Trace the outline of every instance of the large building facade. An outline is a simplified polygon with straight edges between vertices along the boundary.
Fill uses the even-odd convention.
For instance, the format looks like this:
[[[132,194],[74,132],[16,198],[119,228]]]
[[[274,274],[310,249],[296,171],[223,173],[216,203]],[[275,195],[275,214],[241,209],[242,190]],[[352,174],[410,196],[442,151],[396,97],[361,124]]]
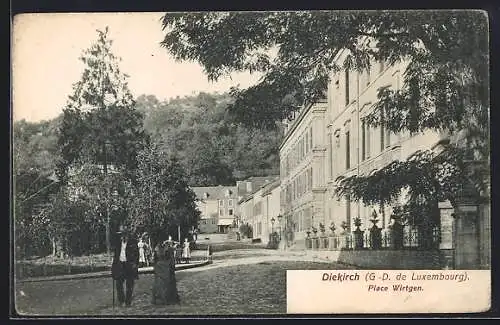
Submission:
[[[307,107],[298,112],[285,128],[285,137],[280,149],[281,212],[289,218],[288,222],[294,234],[294,240],[298,242],[303,241],[306,231],[316,223],[323,222],[325,217],[324,208],[326,185],[324,174],[324,161],[326,154],[326,145],[324,135],[327,106],[327,100]]]
[[[365,117],[372,112],[373,106],[377,99],[378,92],[382,87],[397,91],[401,87],[405,64],[401,63],[389,66],[382,61],[378,62],[372,61],[369,69],[359,72],[346,70],[333,74],[328,89],[328,107],[326,115],[326,126],[325,130],[326,144],[325,168],[323,177],[327,180],[327,192],[325,204],[325,221],[328,226],[333,222],[337,228],[344,222],[347,226],[347,230],[353,230],[353,221],[356,217],[360,217],[363,227],[371,226],[370,218],[376,213],[379,220],[378,226],[385,230],[389,225],[393,206],[366,206],[359,202],[352,202],[347,198],[338,199],[334,194],[336,180],[340,177],[347,177],[355,175],[367,175],[382,168],[395,160],[405,160],[418,150],[434,149],[440,140],[440,134],[430,131],[411,135],[407,133],[394,134],[386,129],[383,122],[379,127],[369,127],[365,121]],[[337,55],[336,61],[342,63],[347,55],[347,51],[340,51]],[[404,200],[403,194],[400,200]]]
[[[375,62],[370,63],[370,69],[361,72],[345,70],[332,74],[325,100],[301,109],[288,124],[285,129],[285,138],[280,148],[281,170],[281,201],[282,213],[292,220],[294,244],[300,246],[310,229],[318,229],[321,225],[328,229],[332,224],[338,230],[343,224],[348,232],[354,230],[354,219],[359,217],[365,229],[371,225],[370,220],[376,212],[379,227],[385,229],[390,225],[391,206],[366,206],[361,202],[352,202],[347,198],[338,198],[335,194],[335,186],[338,178],[356,175],[367,175],[387,165],[394,160],[404,160],[418,150],[432,149],[440,142],[440,135],[434,132],[409,135],[404,133],[394,134],[385,129],[383,124],[378,127],[369,127],[364,119],[371,112],[376,101],[379,89],[386,88],[396,90],[401,87],[405,64],[401,63],[389,66],[383,62]],[[334,60],[341,66],[348,53],[339,50]]]
[[[325,99],[300,110],[289,120],[285,121],[285,134],[280,150],[281,211],[292,234],[290,238],[291,246],[297,249],[314,248],[312,241],[305,240],[315,236],[318,229],[333,229],[346,234],[340,242],[325,241],[326,244],[317,244],[316,248],[353,248],[353,231],[362,232],[361,248],[367,248],[371,243],[369,228],[375,224],[381,229],[382,237],[394,241],[390,234],[395,221],[391,217],[395,205],[404,204],[407,198],[404,191],[391,206],[368,206],[358,201],[352,201],[347,197],[337,197],[335,191],[340,179],[351,176],[367,176],[395,161],[404,161],[418,151],[431,150],[438,154],[446,147],[442,145],[451,139],[449,135],[431,131],[410,134],[406,132],[395,134],[386,129],[383,122],[377,127],[369,126],[365,119],[373,111],[380,89],[400,90],[403,85],[404,75],[407,63],[401,62],[392,65],[372,60],[370,68],[360,71],[346,69],[331,74]],[[423,226],[409,222],[403,225],[402,247],[424,247],[449,251],[456,267],[488,268],[490,257],[490,209],[488,201],[489,193],[480,199],[461,199],[452,205],[448,202],[436,202],[437,217],[430,223]],[[335,61],[341,67],[348,54],[347,49],[336,53]]]

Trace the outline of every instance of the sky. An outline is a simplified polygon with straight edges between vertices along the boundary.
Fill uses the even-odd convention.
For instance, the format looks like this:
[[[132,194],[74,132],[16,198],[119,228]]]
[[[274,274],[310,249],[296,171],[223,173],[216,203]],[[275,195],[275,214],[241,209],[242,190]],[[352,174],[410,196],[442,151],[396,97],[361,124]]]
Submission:
[[[234,86],[248,87],[257,81],[258,76],[247,73],[236,73],[215,83],[209,82],[200,65],[194,62],[177,62],[159,45],[164,35],[160,21],[163,13],[50,13],[17,15],[14,19],[12,42],[12,67],[13,121],[24,119],[33,122],[54,118],[60,114],[72,90],[72,85],[79,80],[83,69],[83,63],[78,59],[84,49],[88,48],[97,37],[97,29],[109,28],[109,38],[113,40],[112,50],[114,54],[122,58],[119,69],[130,76],[128,80],[131,92],[136,97],[142,94],[152,94],[161,100],[203,92],[223,92]]]

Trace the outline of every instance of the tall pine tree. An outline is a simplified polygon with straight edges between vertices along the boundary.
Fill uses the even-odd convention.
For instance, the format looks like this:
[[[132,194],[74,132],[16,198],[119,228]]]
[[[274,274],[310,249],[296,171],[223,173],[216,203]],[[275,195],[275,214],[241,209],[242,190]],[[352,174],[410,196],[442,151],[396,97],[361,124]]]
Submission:
[[[62,160],[58,166],[58,175],[65,184],[71,175],[70,170],[84,161],[89,161],[102,167],[105,185],[109,166],[113,166],[116,171],[132,177],[137,166],[136,154],[142,147],[146,139],[142,124],[143,120],[142,114],[135,110],[133,97],[128,87],[127,76],[120,71],[118,63],[121,59],[113,54],[111,50],[112,43],[107,26],[104,31],[97,30],[98,38],[89,48],[84,51],[80,59],[84,63],[85,67],[80,80],[74,84],[73,91],[63,112],[63,118],[58,142],[61,148]],[[106,204],[105,215],[107,251],[110,252],[110,206]],[[106,187],[107,193],[107,203],[111,195],[112,188]]]

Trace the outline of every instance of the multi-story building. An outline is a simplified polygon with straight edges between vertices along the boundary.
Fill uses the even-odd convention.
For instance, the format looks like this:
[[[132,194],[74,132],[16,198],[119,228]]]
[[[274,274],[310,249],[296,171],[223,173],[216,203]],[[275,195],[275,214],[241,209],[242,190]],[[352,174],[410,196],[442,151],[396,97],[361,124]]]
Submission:
[[[333,224],[337,230],[344,224],[348,234],[355,230],[354,222],[359,216],[364,231],[372,225],[371,220],[374,215],[383,231],[392,223],[391,216],[394,206],[368,206],[360,202],[353,202],[347,197],[338,198],[335,194],[336,185],[341,178],[357,175],[369,175],[396,160],[404,161],[420,150],[431,150],[438,154],[445,148],[444,144],[453,140],[456,136],[429,130],[418,133],[403,132],[396,134],[388,131],[382,117],[382,123],[376,127],[369,126],[365,121],[368,114],[372,113],[380,89],[386,88],[394,90],[401,89],[407,63],[401,62],[392,65],[372,60],[369,68],[360,72],[346,69],[331,74],[326,99],[308,107],[304,107],[287,122],[284,140],[280,148],[281,210],[286,218],[291,218],[295,248],[305,247],[301,241],[311,228],[319,228],[320,223],[327,227]],[[482,193],[472,190],[470,194],[464,190],[453,202],[436,202],[436,208],[440,213],[431,225],[432,247],[447,251],[453,250],[454,267],[489,268],[490,224],[489,188]],[[422,245],[421,235],[429,236],[429,224],[424,225],[420,228],[409,223],[403,226],[403,246]],[[335,60],[341,67],[348,54],[347,50],[337,51]],[[400,194],[397,204],[404,203],[407,198],[405,193]]]
[[[222,233],[227,233],[231,227],[235,225],[236,220],[235,220],[237,205],[237,188],[234,186],[216,186],[214,187],[191,187],[197,196],[197,207],[201,214],[199,225],[199,229],[200,233],[213,233],[217,232]]]
[[[404,134],[394,134],[386,130],[383,124],[375,128],[369,126],[363,121],[377,100],[378,90],[384,87],[395,90],[400,88],[405,67],[405,63],[389,66],[383,62],[371,62],[370,69],[360,72],[345,70],[332,74],[325,100],[301,109],[285,127],[285,137],[280,149],[281,169],[281,204],[283,214],[291,219],[296,244],[302,241],[306,232],[322,224],[327,227],[333,223],[338,230],[344,221],[348,231],[353,229],[354,217],[360,217],[364,226],[369,226],[373,210],[379,217],[379,226],[387,228],[392,207],[365,206],[360,202],[352,202],[347,198],[338,198],[335,194],[335,184],[339,177],[348,177],[354,175],[367,175],[385,166],[395,160],[404,160],[419,149],[432,149],[440,140],[439,133],[429,132],[414,135]],[[335,60],[341,66],[348,53],[347,51],[338,51]]]
[[[325,170],[324,162],[326,153],[325,131],[325,116],[328,108],[326,99],[324,101],[302,108],[285,126],[285,136],[280,148],[280,166],[281,210],[284,216],[290,219],[288,223],[292,228],[294,234],[295,242],[303,241],[305,232],[314,224],[325,221],[324,207],[326,187]]]
[[[280,196],[281,198],[280,179],[276,177],[275,181],[272,182],[263,186],[261,194],[262,198],[262,218],[265,226],[262,232],[261,237],[264,243],[267,243],[271,237],[269,235],[273,232],[277,232],[281,235],[284,229],[284,225],[279,222],[283,222],[280,219],[281,213],[281,203]]]
[[[366,206],[361,202],[352,202],[347,198],[338,199],[334,194],[336,180],[340,177],[348,177],[354,175],[368,175],[396,160],[405,160],[418,150],[433,149],[440,140],[440,136],[437,132],[429,131],[417,134],[402,133],[398,134],[391,133],[384,127],[384,123],[377,127],[370,127],[365,122],[365,118],[372,110],[377,98],[378,91],[382,88],[397,90],[401,87],[402,77],[405,70],[405,64],[401,63],[389,66],[383,62],[372,61],[369,68],[361,72],[346,70],[333,74],[328,89],[328,107],[326,115],[326,146],[325,167],[323,176],[327,181],[327,192],[325,204],[326,224],[334,223],[338,227],[345,221],[348,230],[353,229],[353,221],[355,217],[359,217],[365,227],[371,225],[369,220],[375,210],[379,219],[378,227],[386,228],[390,222],[391,206]],[[339,51],[335,59],[341,65],[347,55],[347,51]],[[403,194],[400,200],[405,200]]]
[[[231,228],[238,228],[241,223],[242,210],[238,202],[244,198],[258,191],[263,185],[268,184],[279,176],[264,176],[262,177],[250,177],[241,181],[237,181],[236,186],[225,186],[191,187],[196,195],[197,200],[196,204],[198,209],[201,213],[201,218],[199,224],[199,231],[202,233],[228,233]]]
[[[259,240],[263,243],[267,243],[269,240],[269,236],[273,229],[274,225],[272,221],[276,221],[278,216],[280,213],[280,197],[279,178],[277,175],[274,180],[266,179],[267,181],[254,191],[241,198],[238,202],[241,214],[241,222],[250,225],[252,228],[252,239]]]

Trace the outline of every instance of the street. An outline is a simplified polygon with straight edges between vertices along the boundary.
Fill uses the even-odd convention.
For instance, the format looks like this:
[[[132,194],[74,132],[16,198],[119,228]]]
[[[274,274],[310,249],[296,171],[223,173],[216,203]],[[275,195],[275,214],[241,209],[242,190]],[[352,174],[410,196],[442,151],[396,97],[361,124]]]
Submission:
[[[227,251],[214,254],[215,262],[208,266],[177,272],[178,289],[181,297],[181,304],[176,306],[155,306],[150,304],[150,295],[153,282],[153,274],[141,275],[135,286],[132,308],[112,307],[112,282],[110,278],[88,279],[31,283],[23,283],[16,286],[17,312],[27,315],[89,316],[94,315],[221,315],[256,314],[286,314],[286,269],[347,269],[344,265],[307,260],[296,254],[282,254],[275,250],[255,250]]]

